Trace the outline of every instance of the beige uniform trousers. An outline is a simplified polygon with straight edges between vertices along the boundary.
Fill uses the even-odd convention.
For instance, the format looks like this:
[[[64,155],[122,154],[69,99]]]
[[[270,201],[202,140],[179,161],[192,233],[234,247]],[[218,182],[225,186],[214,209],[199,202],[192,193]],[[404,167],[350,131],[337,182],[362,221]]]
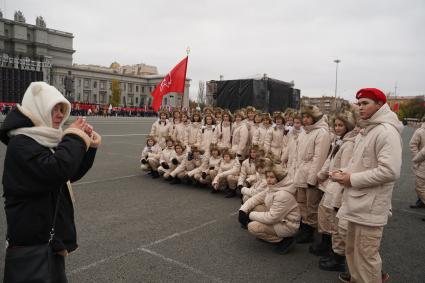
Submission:
[[[200,182],[202,184],[211,184],[214,179],[216,176],[218,172],[217,170],[208,170],[206,178],[202,178],[202,173],[197,174],[194,176],[196,180]]]
[[[425,179],[418,176],[416,176],[416,191],[419,199],[424,203],[425,203]]]
[[[158,167],[159,167],[159,161],[156,159],[152,158],[148,158],[148,163],[151,169],[155,171],[157,171]]]
[[[263,223],[257,221],[253,221],[248,224],[248,231],[257,238],[271,243],[275,243],[279,242],[284,239],[283,238],[278,236],[277,235],[272,225],[263,224]],[[253,211],[260,212],[265,212],[267,208],[263,205],[257,205],[253,210]]]
[[[351,222],[348,222],[347,236],[346,241],[346,258],[351,276],[351,282],[356,283],[381,283],[382,279],[381,277],[382,261],[379,252],[380,244],[383,232],[383,226],[379,227],[367,226]]]
[[[328,208],[323,205],[324,198],[322,198],[318,208],[318,232],[324,234],[334,235],[338,233],[336,222],[337,221],[336,216],[336,212],[334,209]]]
[[[313,227],[317,227],[318,207],[322,197],[323,192],[315,187],[310,187],[308,188],[297,188],[297,196],[296,198],[299,205],[301,214],[302,222]]]
[[[345,256],[346,244],[347,228],[346,226],[348,225],[346,220],[340,220],[336,217],[335,223],[337,231],[337,233],[332,235],[332,250],[337,254],[343,256]],[[346,225],[341,225],[342,223],[343,221]]]
[[[229,175],[226,177],[227,183],[228,185],[231,190],[235,190],[237,187],[237,185],[239,177],[238,175]]]

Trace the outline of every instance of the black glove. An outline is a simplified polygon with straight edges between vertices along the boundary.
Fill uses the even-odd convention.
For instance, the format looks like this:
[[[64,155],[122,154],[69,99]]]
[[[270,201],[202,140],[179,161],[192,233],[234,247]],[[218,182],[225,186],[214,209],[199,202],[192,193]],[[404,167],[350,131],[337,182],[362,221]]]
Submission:
[[[145,158],[141,160],[142,165],[143,164],[146,164],[147,162],[147,160]]]
[[[207,173],[206,172],[202,172],[201,177],[203,178],[201,179],[206,179],[207,175]]]
[[[194,153],[190,152],[188,154],[188,161],[194,160],[193,159],[193,154]]]
[[[250,221],[249,216],[250,215],[241,210],[239,210],[239,215],[238,219],[241,225],[244,229],[247,229],[248,224]]]
[[[243,187],[243,185],[238,185],[237,188],[240,192]]]
[[[210,167],[209,170],[214,170],[216,168],[214,167]]]
[[[172,158],[172,164],[174,165],[178,165],[179,164],[178,160],[174,158],[173,160]]]
[[[169,169],[170,168],[168,164],[166,162],[162,162],[161,165],[164,169]]]

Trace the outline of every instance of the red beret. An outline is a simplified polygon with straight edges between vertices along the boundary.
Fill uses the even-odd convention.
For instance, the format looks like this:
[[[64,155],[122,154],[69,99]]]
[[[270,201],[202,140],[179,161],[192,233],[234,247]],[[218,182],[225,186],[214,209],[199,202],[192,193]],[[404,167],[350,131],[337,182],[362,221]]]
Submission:
[[[364,98],[368,98],[373,100],[377,102],[380,101],[386,103],[387,100],[385,95],[381,90],[374,88],[364,88],[362,89],[361,89],[357,92],[356,97],[357,99]]]

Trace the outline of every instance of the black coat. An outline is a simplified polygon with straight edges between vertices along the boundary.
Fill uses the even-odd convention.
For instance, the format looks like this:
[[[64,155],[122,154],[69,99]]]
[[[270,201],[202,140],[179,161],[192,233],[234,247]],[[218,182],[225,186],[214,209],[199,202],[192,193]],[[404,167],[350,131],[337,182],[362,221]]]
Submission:
[[[80,179],[92,166],[96,153],[96,148],[90,148],[86,152],[86,145],[82,138],[75,134],[66,134],[53,152],[48,148],[41,145],[31,138],[24,135],[19,135],[9,138],[6,132],[17,128],[34,126],[30,120],[15,108],[6,118],[0,130],[0,140],[7,145],[2,183],[5,201],[5,209],[7,221],[7,237],[11,246],[24,246],[41,244],[48,242],[57,199],[60,194],[59,208],[55,228],[55,237],[53,243],[54,249],[58,251],[66,249],[70,252],[77,248],[77,241],[73,206],[66,183],[69,179],[74,182]]]

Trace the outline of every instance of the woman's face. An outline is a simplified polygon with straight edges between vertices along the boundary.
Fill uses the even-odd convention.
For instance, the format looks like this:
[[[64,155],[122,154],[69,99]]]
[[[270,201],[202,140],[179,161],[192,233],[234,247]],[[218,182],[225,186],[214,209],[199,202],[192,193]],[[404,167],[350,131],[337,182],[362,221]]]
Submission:
[[[196,115],[193,116],[193,121],[195,122],[199,122],[200,120],[200,116],[196,114]]]
[[[165,121],[167,117],[165,114],[161,114],[160,117],[161,120]]]
[[[302,118],[303,120],[303,125],[305,126],[309,126],[314,124],[314,122],[313,118],[309,115],[304,114]]]
[[[262,121],[262,117],[260,115],[256,115],[254,119],[254,122],[257,123],[261,123]]]
[[[257,166],[256,169],[259,174],[264,174],[265,173],[265,169],[266,168],[262,167]]]
[[[182,122],[186,122],[188,117],[187,116],[183,114],[181,117]]]
[[[276,125],[281,126],[283,123],[283,119],[281,117],[277,117],[275,121],[276,121]]]
[[[229,162],[231,160],[230,155],[226,154],[223,156],[223,159],[227,162]]]
[[[154,145],[154,141],[151,139],[150,138],[147,142],[148,147],[149,146],[153,146]]]
[[[302,126],[301,120],[299,119],[294,119],[294,123],[293,125],[296,130],[300,130]]]
[[[173,141],[172,140],[168,140],[166,143],[166,144],[168,148],[172,148],[173,146]]]
[[[265,126],[269,126],[270,124],[270,123],[269,119],[264,119],[263,122],[264,127]]]
[[[343,136],[346,132],[347,130],[345,125],[344,122],[338,119],[336,119],[334,123],[334,130],[336,135],[339,136]]]
[[[257,151],[255,150],[251,150],[250,153],[250,157],[251,159],[255,159],[257,155]]]
[[[212,156],[216,158],[219,154],[218,150],[214,150],[211,152]]]
[[[235,117],[235,121],[238,122],[238,123],[242,121],[242,117],[238,115]]]
[[[275,185],[277,182],[277,178],[276,178],[274,173],[272,172],[267,172],[266,176],[266,180],[268,185]]]
[[[176,119],[180,119],[180,113],[179,112],[175,112],[173,116],[175,120]]]
[[[64,118],[65,106],[65,105],[61,103],[57,103],[53,108],[51,113],[52,117],[52,127],[58,130]]]
[[[176,153],[180,155],[182,152],[183,151],[181,146],[176,146],[175,149]]]
[[[249,111],[247,114],[249,120],[253,120],[255,115],[255,112]]]
[[[206,119],[206,124],[208,125],[212,125],[213,121],[212,117],[211,116],[207,116]]]
[[[229,122],[230,120],[230,119],[229,115],[225,114],[223,116],[223,121]]]

